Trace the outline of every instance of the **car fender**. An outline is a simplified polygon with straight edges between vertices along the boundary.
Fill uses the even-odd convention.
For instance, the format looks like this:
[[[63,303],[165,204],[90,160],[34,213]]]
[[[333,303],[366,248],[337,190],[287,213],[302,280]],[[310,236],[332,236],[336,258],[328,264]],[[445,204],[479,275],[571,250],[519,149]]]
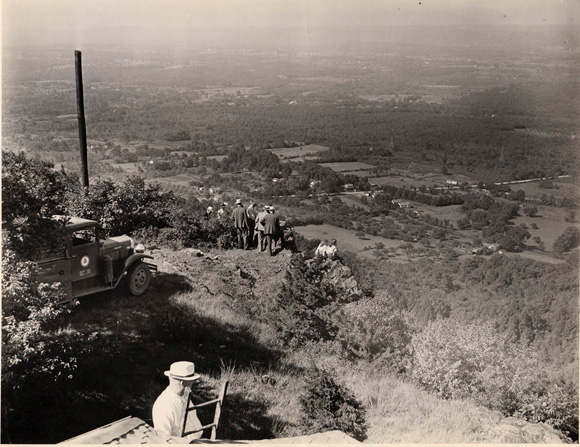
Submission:
[[[145,258],[152,259],[154,258],[152,256],[140,253],[136,253],[128,257],[125,262],[123,269],[123,271],[119,276],[116,281],[114,287],[116,287],[129,269],[132,265],[141,260]]]

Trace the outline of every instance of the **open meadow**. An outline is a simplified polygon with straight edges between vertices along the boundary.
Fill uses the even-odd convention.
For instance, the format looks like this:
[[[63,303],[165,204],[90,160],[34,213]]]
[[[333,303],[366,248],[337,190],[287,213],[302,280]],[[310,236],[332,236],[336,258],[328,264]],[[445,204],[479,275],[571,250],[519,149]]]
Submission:
[[[329,163],[320,163],[321,166],[329,168],[336,172],[351,172],[360,170],[363,171],[375,168],[376,167],[367,163],[359,162],[331,162]]]
[[[306,159],[316,159],[318,154],[328,151],[330,149],[327,147],[315,144],[309,144],[301,146],[293,147],[288,147],[276,148],[268,149],[268,151],[273,153],[280,159],[299,159],[303,159],[306,157],[310,157]]]
[[[367,257],[373,257],[373,247],[377,244],[382,244],[386,247],[398,248],[401,244],[401,241],[384,238],[379,236],[365,235],[363,239],[356,235],[355,231],[342,228],[327,224],[320,225],[310,225],[294,227],[295,231],[304,237],[310,239],[324,239],[329,240],[333,238],[337,240],[337,245],[340,250],[350,251],[359,255]]]

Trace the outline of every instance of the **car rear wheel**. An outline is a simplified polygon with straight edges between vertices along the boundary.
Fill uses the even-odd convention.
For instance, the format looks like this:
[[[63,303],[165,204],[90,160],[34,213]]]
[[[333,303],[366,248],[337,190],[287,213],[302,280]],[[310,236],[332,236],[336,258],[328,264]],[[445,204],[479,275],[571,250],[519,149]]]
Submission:
[[[131,267],[128,273],[127,278],[127,283],[129,290],[131,294],[137,296],[143,294],[146,290],[150,282],[151,277],[151,273],[149,267],[144,262],[140,262],[135,265]]]

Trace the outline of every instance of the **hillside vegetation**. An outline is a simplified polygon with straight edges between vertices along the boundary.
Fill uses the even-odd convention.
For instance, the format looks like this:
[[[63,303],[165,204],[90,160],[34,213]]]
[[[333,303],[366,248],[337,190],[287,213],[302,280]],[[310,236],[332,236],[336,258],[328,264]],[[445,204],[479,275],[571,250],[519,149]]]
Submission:
[[[193,360],[203,379],[194,392],[201,401],[212,396],[222,379],[231,382],[220,439],[265,439],[339,429],[360,440],[370,442],[552,442],[578,439],[577,357],[571,357],[578,342],[577,278],[572,265],[558,268],[516,258],[493,257],[483,261],[430,262],[402,266],[386,261],[363,260],[343,252],[344,264],[308,258],[308,241],[301,241],[302,254],[283,251],[272,258],[253,251],[232,250],[232,230],[223,221],[199,219],[206,204],[193,200],[185,201],[134,178],[118,185],[108,181],[94,181],[87,196],[78,195],[77,181],[25,156],[3,153],[3,167],[3,235],[2,442],[58,442],[131,414],[149,420],[152,402],[167,384],[163,372],[173,360]],[[145,296],[131,297],[118,290],[83,298],[72,308],[53,306],[60,293],[56,287],[37,286],[28,248],[38,243],[50,243],[50,215],[72,213],[99,220],[108,235],[129,233],[148,245],[160,271]],[[22,181],[33,171],[33,181]],[[51,200],[58,191],[62,200]],[[353,288],[351,274],[359,284]]]

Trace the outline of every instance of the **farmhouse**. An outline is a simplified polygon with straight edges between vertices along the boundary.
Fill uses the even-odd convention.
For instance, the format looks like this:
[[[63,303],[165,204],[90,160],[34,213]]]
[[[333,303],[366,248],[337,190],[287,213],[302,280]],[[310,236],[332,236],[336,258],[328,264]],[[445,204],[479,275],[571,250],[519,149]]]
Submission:
[[[454,186],[458,185],[458,181],[452,180],[446,180],[446,184]]]
[[[472,254],[475,255],[489,255],[494,253],[499,249],[499,245],[495,244],[483,243],[483,246],[477,247],[472,249]]]
[[[350,183],[346,183],[348,184],[343,185],[343,189],[346,191],[355,191],[354,184]]]

